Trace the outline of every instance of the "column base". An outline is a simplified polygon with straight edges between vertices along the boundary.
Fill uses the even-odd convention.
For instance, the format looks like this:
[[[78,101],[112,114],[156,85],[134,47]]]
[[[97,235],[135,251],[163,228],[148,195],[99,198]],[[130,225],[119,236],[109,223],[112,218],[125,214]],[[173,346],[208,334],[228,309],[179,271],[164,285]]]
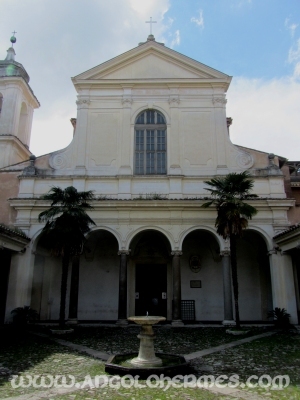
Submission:
[[[182,320],[172,320],[171,325],[175,327],[180,327],[184,326],[184,322],[183,324]]]
[[[116,325],[121,326],[127,326],[128,324],[128,320],[126,319],[119,319],[116,321]]]
[[[236,325],[236,322],[233,320],[223,320],[222,323],[222,325],[227,326],[232,326]]]
[[[78,319],[76,318],[68,318],[66,322],[67,325],[77,325],[78,323]]]

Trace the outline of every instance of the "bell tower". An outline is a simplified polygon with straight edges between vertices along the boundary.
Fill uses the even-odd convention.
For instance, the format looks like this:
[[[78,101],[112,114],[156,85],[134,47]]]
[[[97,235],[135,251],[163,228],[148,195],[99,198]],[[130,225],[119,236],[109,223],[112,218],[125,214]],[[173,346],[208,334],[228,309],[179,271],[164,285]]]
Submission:
[[[28,160],[31,153],[29,149],[33,113],[34,109],[38,108],[40,105],[29,84],[29,76],[22,64],[15,61],[15,51],[13,45],[16,41],[14,33],[10,40],[12,45],[7,51],[7,55],[5,60],[0,60],[0,168],[26,160]]]

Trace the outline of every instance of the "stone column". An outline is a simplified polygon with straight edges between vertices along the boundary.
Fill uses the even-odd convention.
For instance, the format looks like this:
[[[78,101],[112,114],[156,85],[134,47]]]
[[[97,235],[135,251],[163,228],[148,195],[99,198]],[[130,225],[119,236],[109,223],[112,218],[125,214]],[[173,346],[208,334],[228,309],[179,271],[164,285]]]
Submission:
[[[175,326],[182,326],[184,325],[181,319],[181,276],[180,261],[180,257],[183,253],[180,251],[174,251],[170,253],[173,256],[172,261],[173,286],[173,294],[172,325]]]
[[[287,252],[283,252],[279,253],[274,250],[272,250],[268,253],[270,257],[270,267],[272,288],[273,308],[277,307],[281,308],[285,308],[291,316],[290,321],[293,325],[298,323],[297,309],[296,302],[294,279],[293,270],[291,255]]]
[[[126,325],[128,324],[127,317],[127,256],[129,255],[130,251],[131,250],[121,250],[117,253],[120,257],[119,283],[119,289],[118,312],[118,319],[117,324],[120,325]]]
[[[222,323],[224,325],[231,325],[235,324],[233,317],[233,313],[232,292],[232,281],[231,274],[230,253],[227,249],[226,251],[221,252],[222,260],[223,283],[224,310],[224,319]]]
[[[77,317],[78,309],[78,302],[79,280],[79,270],[80,260],[79,256],[73,257],[72,262],[71,282],[70,287],[69,313],[68,320],[68,324],[77,324],[78,320],[78,315]]]

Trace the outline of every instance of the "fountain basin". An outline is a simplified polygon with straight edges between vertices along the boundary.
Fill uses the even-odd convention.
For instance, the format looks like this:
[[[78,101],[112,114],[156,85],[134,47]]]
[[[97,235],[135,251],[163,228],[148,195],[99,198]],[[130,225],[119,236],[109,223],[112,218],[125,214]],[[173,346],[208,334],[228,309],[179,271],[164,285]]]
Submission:
[[[126,318],[130,321],[132,321],[139,325],[153,325],[166,320],[166,318],[161,316],[133,316],[128,318]]]
[[[137,376],[141,379],[146,379],[150,376],[154,374],[160,376],[161,374],[165,376],[169,376],[171,378],[177,375],[183,375],[187,373],[189,368],[188,364],[183,356],[176,355],[164,353],[155,353],[155,356],[163,362],[160,366],[145,366],[135,365],[131,363],[131,359],[137,358],[137,353],[126,353],[124,354],[117,354],[110,357],[105,364],[105,372],[114,375],[118,375],[123,376],[128,374],[133,376]]]

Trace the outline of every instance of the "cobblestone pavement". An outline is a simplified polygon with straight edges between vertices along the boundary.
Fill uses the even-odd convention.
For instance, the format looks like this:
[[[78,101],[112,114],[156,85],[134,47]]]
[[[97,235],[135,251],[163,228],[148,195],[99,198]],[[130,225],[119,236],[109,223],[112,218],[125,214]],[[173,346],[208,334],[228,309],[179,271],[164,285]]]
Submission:
[[[171,387],[165,391],[161,388],[149,388],[143,389],[129,388],[98,388],[92,387],[52,388],[47,389],[29,387],[12,389],[10,381],[13,375],[26,376],[26,374],[41,376],[54,375],[73,375],[77,383],[83,383],[87,375],[94,376],[104,374],[104,361],[108,356],[107,348],[100,350],[97,338],[98,349],[87,347],[93,340],[86,335],[82,342],[77,338],[75,344],[60,338],[50,340],[47,336],[21,335],[7,339],[7,343],[1,347],[0,358],[0,399],[15,399],[22,400],[47,399],[59,400],[82,399],[140,399],[147,400],[182,399],[186,400],[201,399],[234,399],[257,400],[266,398],[295,400],[300,398],[300,334],[277,334],[254,340],[254,337],[248,337],[246,343],[240,344],[240,339],[235,338],[234,342],[229,343],[228,336],[216,328],[212,328],[215,333],[208,329],[203,329],[201,335],[196,328],[179,330],[166,328],[156,330],[158,336],[163,332],[168,332],[168,342],[160,344],[161,350],[179,354],[178,350],[185,350],[186,357],[190,360],[192,372],[197,378],[210,375],[214,377],[225,375],[229,378],[238,374],[240,385],[233,388],[228,387],[222,388],[217,386],[202,389],[185,388],[177,389]],[[292,385],[280,391],[267,388],[268,381],[264,381],[265,387],[248,388],[246,384],[249,377],[254,376],[269,375],[272,379],[278,375],[289,375]],[[114,329],[112,336],[107,336],[111,351],[115,353],[122,350],[122,346],[127,349],[126,344],[127,338],[139,332],[131,329]],[[119,337],[115,349],[112,344],[115,336]],[[203,339],[202,347],[199,343],[200,335]],[[136,347],[138,340],[133,339]],[[217,349],[213,346],[222,346]]]

